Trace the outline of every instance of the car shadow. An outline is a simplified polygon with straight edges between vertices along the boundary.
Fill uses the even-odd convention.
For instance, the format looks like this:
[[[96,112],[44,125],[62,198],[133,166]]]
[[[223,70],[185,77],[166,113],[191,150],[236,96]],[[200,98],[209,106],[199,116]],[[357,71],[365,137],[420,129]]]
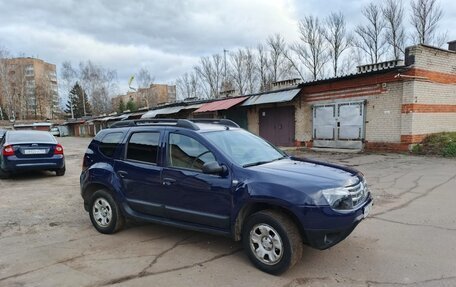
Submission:
[[[55,172],[47,171],[22,171],[10,175],[7,179],[1,179],[4,180],[25,180],[23,181],[42,179],[56,176]]]

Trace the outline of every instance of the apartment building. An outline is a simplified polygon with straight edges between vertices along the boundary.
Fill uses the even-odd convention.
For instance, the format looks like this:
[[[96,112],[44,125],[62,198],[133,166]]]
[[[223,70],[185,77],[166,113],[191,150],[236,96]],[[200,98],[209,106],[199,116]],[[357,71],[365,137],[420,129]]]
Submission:
[[[59,100],[56,70],[56,66],[40,59],[27,57],[0,59],[0,105],[5,118],[14,119],[54,119],[58,110]]]

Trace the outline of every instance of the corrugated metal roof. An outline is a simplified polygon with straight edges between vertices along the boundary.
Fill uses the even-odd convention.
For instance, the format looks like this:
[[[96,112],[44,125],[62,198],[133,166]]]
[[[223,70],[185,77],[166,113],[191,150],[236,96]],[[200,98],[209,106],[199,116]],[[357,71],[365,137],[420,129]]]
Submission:
[[[197,113],[208,112],[209,112],[228,109],[242,102],[248,98],[249,97],[237,97],[239,98],[235,98],[220,100],[203,104],[200,108],[193,112]]]
[[[177,106],[167,107],[160,109],[152,110],[144,114],[141,118],[154,118],[158,115],[167,114],[172,114],[177,113],[182,110],[192,109],[196,109],[200,107],[201,107],[202,104],[194,104],[196,105],[182,106]]]
[[[251,96],[240,106],[249,106],[263,104],[271,103],[286,102],[290,101],[299,93],[301,89],[297,87],[297,89],[284,90],[280,91],[273,91],[266,93],[265,93],[258,95]]]

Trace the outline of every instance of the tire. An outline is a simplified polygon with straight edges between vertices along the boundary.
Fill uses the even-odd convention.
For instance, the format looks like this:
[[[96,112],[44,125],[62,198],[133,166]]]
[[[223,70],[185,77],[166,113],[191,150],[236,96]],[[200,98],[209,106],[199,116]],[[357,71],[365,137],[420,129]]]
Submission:
[[[9,172],[5,171],[4,170],[0,168],[0,179],[7,179],[9,178],[11,174]]]
[[[58,169],[54,172],[56,172],[56,176],[64,176],[66,171],[66,168],[64,167],[60,169]]]
[[[125,219],[117,203],[112,196],[112,195],[105,190],[98,190],[90,197],[89,212],[90,218],[93,225],[100,233],[107,234],[111,234],[115,233],[123,228],[125,221]]]
[[[243,227],[242,238],[244,248],[253,264],[259,269],[265,272],[275,275],[279,275],[295,265],[302,257],[303,244],[298,227],[294,223],[288,216],[280,212],[273,210],[264,210],[253,214],[247,218],[246,222]]]

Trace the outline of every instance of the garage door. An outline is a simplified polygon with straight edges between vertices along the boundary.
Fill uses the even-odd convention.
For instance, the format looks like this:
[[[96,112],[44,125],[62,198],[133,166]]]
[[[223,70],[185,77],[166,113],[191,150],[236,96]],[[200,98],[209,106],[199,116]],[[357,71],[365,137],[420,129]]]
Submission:
[[[260,136],[264,138],[270,142],[278,146],[293,146],[294,144],[295,131],[294,108],[293,106],[289,107],[282,107],[259,109],[259,130]]]
[[[313,145],[316,147],[330,147],[337,148],[360,149],[362,148],[362,141],[364,138],[364,102],[350,102],[346,103],[338,103],[322,105],[317,105],[313,106]]]

